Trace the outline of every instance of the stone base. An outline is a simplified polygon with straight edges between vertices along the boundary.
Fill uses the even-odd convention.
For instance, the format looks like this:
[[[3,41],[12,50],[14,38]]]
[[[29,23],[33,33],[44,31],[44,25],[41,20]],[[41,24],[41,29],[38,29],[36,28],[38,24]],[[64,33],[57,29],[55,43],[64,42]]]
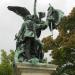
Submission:
[[[25,64],[27,63],[17,63],[16,66],[16,75],[51,75],[52,72],[55,71],[57,66],[52,64],[41,64],[33,65],[29,63]]]

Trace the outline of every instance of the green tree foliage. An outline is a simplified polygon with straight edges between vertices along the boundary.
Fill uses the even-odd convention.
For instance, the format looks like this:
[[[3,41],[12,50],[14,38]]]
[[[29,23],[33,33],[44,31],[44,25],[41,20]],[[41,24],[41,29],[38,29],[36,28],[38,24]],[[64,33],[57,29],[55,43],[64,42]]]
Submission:
[[[8,63],[9,65],[9,61],[8,56],[6,52],[7,51],[1,50],[1,63],[4,64]]]
[[[13,75],[13,65],[12,67],[13,64],[14,52],[13,50],[10,50],[10,54],[7,54],[7,52],[3,50],[1,50],[1,58],[0,71],[0,75]]]
[[[53,58],[52,63],[57,64],[59,66],[60,66],[68,62],[70,62],[74,64],[75,64],[74,60],[75,62],[75,58],[73,61],[72,58],[73,60],[73,55],[70,53],[72,53],[72,49],[75,49],[75,7],[74,7],[70,14],[68,16],[64,16],[64,17],[58,26],[59,36],[54,40],[50,37],[51,38],[48,37],[42,40],[46,42],[44,42],[45,45],[43,46],[47,46],[43,48],[48,49],[45,51],[52,49],[53,51],[52,52],[52,56]],[[69,75],[75,75],[75,70],[73,69],[69,70],[71,69],[67,69],[66,72],[69,72]],[[50,43],[46,43],[50,41],[51,41]]]
[[[53,55],[56,61],[57,60],[58,62],[56,55],[55,57],[56,53],[58,55],[57,53],[60,53],[60,56],[59,56],[63,61],[64,59],[64,63],[70,60],[71,53],[70,55],[71,51],[71,48],[74,48],[75,50],[75,8],[73,8],[73,9],[69,15],[63,18],[63,19],[59,25],[58,29],[59,31],[59,35],[55,41],[55,42],[57,45],[57,50],[55,51],[54,49],[53,54]],[[63,64],[62,61],[61,63]],[[60,65],[59,63],[58,65]],[[63,56],[63,54],[64,54],[64,55]],[[62,57],[61,58],[61,56],[62,56]]]
[[[55,44],[53,38],[50,36],[46,37],[48,38],[43,38],[42,42],[44,43],[43,50],[47,52],[47,50],[49,50],[53,48]]]
[[[10,54],[8,56],[9,59],[11,64],[13,63],[14,59],[15,52],[12,50],[10,50]]]

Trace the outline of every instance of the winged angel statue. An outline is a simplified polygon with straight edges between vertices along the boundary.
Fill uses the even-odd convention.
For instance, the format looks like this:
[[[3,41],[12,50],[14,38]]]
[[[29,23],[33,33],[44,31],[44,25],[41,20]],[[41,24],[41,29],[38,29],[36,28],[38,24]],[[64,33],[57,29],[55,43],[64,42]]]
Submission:
[[[24,7],[14,6],[8,6],[8,9],[14,12],[23,18],[24,22],[22,25],[22,26],[18,34],[17,36],[16,34],[16,41],[17,39],[16,43],[16,47],[15,58],[15,62],[20,62],[27,61],[31,59],[36,57],[37,59],[38,57],[39,61],[43,59],[43,58],[42,43],[38,40],[40,39],[38,39],[41,33],[41,30],[44,30],[47,26],[44,21],[41,21],[41,17],[42,19],[45,15],[45,13],[41,12],[39,12],[39,18],[36,14],[36,0],[35,0],[34,5],[34,15],[31,15],[29,11]]]
[[[47,28],[48,25],[51,31],[55,28],[56,28],[57,23],[59,19],[60,17],[58,12],[54,9],[52,9],[54,8],[50,5],[48,9],[47,20],[45,21],[42,20],[43,17],[45,17],[45,13],[43,12],[39,12],[39,16],[37,16],[36,11],[36,4],[37,0],[35,0],[34,3],[34,15],[30,15],[32,14],[28,11],[29,10],[24,7],[14,6],[8,6],[8,9],[11,11],[15,12],[15,13],[23,18],[24,22],[22,25],[22,26],[18,33],[15,37],[16,41],[17,39],[16,43],[16,47],[15,58],[15,62],[22,62],[31,60],[32,58],[36,58],[40,61],[38,62],[41,62],[43,58],[43,54],[44,56],[42,49],[43,45],[42,44],[39,40],[38,38],[40,37],[41,33],[41,31]],[[56,19],[57,17],[58,19]]]

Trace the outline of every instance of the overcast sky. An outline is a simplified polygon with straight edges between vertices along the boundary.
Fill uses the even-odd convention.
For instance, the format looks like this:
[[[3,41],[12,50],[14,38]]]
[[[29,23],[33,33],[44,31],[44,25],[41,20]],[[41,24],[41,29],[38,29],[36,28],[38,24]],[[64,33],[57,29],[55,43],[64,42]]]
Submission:
[[[33,15],[33,8],[34,0],[0,0],[0,50],[3,49],[7,50],[8,52],[10,49],[14,49],[15,51],[15,46],[16,46],[14,38],[16,33],[18,32],[23,22],[22,18],[14,13],[8,10],[7,7],[7,6],[11,5],[12,6],[23,6],[29,9],[29,10]],[[47,9],[49,5],[49,3],[56,9],[60,9],[66,14],[64,15],[68,15],[69,12],[70,14],[70,12],[75,5],[75,0],[37,0],[37,12],[42,11],[46,12]],[[48,29],[48,28],[43,32],[42,33],[41,38],[45,37],[51,34]],[[55,31],[54,34],[56,34],[59,32]]]

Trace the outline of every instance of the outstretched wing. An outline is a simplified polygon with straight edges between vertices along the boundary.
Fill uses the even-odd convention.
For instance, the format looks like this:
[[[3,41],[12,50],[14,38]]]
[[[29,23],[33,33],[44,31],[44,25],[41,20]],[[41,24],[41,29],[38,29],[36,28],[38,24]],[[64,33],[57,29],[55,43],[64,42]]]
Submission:
[[[27,15],[31,15],[29,11],[24,7],[14,6],[8,6],[8,9],[11,11],[15,12],[16,14],[21,16],[22,17],[26,17]]]
[[[59,24],[61,20],[64,16],[64,12],[60,10],[57,9],[58,15],[59,16],[58,19],[57,24]]]
[[[63,17],[64,17],[64,14],[61,10],[55,9],[53,16],[55,21],[55,24],[58,25]]]

